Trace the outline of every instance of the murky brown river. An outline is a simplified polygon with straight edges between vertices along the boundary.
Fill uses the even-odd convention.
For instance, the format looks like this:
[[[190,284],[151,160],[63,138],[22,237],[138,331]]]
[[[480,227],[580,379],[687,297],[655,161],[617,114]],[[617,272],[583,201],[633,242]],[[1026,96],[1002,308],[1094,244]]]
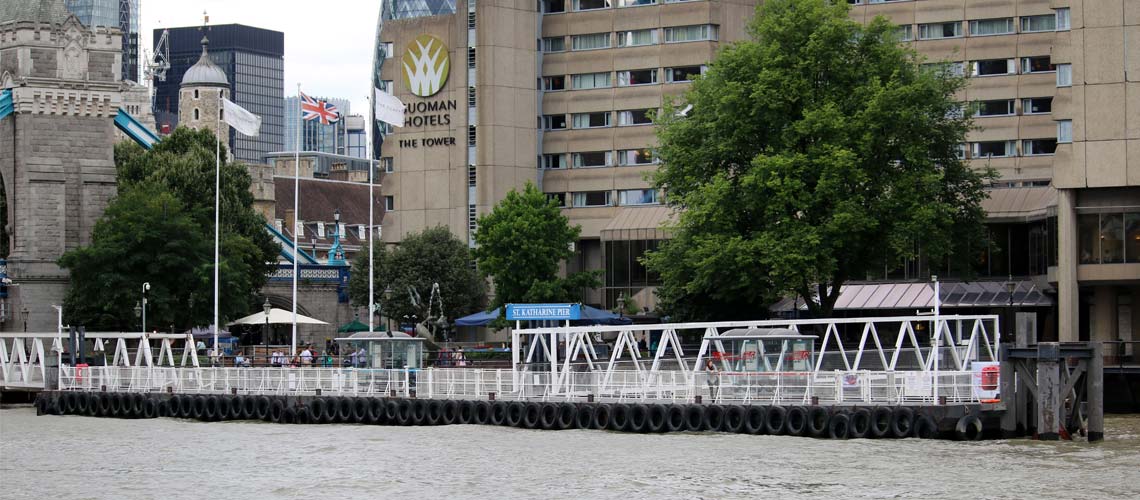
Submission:
[[[536,431],[487,426],[393,427],[346,425],[299,426],[248,422],[206,423],[176,419],[124,420],[69,416],[35,416],[34,408],[0,408],[0,498],[8,499],[305,498],[579,498],[583,499],[712,498],[960,498],[1140,498],[1140,417],[1109,417],[1105,442],[1093,445],[1082,442],[1047,443],[1022,440],[971,443],[914,440],[854,440],[841,442],[803,438],[717,434],[641,435],[593,431]]]

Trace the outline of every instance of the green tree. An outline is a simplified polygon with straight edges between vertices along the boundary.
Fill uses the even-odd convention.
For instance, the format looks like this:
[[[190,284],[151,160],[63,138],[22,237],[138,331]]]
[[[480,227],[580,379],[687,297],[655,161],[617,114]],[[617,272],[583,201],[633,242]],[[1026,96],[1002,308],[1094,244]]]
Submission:
[[[438,284],[444,315],[451,320],[480,310],[486,301],[486,283],[471,266],[471,254],[466,244],[455,237],[446,227],[438,226],[408,236],[391,251],[382,246],[375,247],[374,264],[374,301],[381,305],[381,312],[390,319],[414,315],[421,319],[438,314],[438,302],[428,310],[433,282]],[[349,293],[354,304],[365,307],[368,303],[368,278],[369,266],[367,252],[363,252],[354,259],[349,285]],[[411,289],[419,296],[419,302],[413,306]],[[386,289],[392,290],[388,297],[383,296]]]
[[[799,295],[815,315],[830,315],[842,284],[921,253],[933,263],[955,262],[957,271],[985,241],[982,187],[994,174],[974,171],[955,155],[971,125],[955,96],[966,82],[944,71],[922,68],[919,55],[898,43],[893,25],[879,17],[864,26],[847,18],[847,3],[821,0],[767,0],[747,27],[751,39],[725,48],[679,102],[667,102],[657,121],[662,166],[653,178],[657,187],[667,190],[669,204],[682,212],[672,240],[647,257],[647,264],[662,275],[661,300],[674,317],[712,319],[763,315],[772,299],[789,292]],[[692,105],[686,114],[677,110]]]
[[[509,303],[546,302],[571,302],[580,300],[585,289],[599,286],[598,272],[572,272],[566,278],[559,277],[559,266],[574,254],[570,246],[579,239],[580,227],[571,227],[555,201],[549,199],[529,181],[522,192],[513,189],[489,213],[479,218],[475,239],[478,245],[474,252],[479,268],[484,274],[493,278],[495,288],[494,307]]]
[[[213,252],[214,226],[215,140],[211,132],[179,128],[149,152],[131,143],[120,143],[115,150],[119,194],[110,204],[93,232],[91,245],[68,252],[60,260],[60,265],[70,270],[72,284],[65,299],[65,320],[94,329],[117,329],[137,326],[133,308],[140,298],[142,282],[150,282],[148,325],[163,329],[171,325],[181,328],[211,324],[213,320]],[[221,169],[220,312],[222,322],[248,313],[276,258],[277,249],[263,228],[263,219],[252,209],[251,180],[244,165],[225,161]]]

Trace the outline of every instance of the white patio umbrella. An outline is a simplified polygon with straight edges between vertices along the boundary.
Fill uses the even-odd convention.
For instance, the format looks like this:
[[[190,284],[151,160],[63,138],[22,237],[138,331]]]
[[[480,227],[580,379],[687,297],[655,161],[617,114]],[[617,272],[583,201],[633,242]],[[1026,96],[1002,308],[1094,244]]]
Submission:
[[[268,318],[268,324],[292,324],[294,316],[292,312],[277,308],[272,308]],[[234,321],[226,326],[239,325],[263,325],[267,323],[265,312],[259,312]],[[297,324],[308,324],[327,325],[328,323],[309,317],[298,314],[295,316]]]

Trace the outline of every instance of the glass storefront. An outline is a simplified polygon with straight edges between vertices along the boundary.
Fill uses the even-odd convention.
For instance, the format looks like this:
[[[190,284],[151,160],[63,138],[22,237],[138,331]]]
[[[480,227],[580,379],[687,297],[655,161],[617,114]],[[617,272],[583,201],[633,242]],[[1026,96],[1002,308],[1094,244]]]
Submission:
[[[1122,212],[1087,213],[1078,215],[1078,239],[1080,264],[1101,264],[1140,263],[1140,212]]]
[[[661,240],[615,240],[603,242],[604,267],[605,271],[604,288],[605,293],[603,306],[608,309],[617,306],[621,297],[631,297],[647,287],[660,285],[661,280],[659,275],[647,269],[642,261],[646,253],[657,249]]]

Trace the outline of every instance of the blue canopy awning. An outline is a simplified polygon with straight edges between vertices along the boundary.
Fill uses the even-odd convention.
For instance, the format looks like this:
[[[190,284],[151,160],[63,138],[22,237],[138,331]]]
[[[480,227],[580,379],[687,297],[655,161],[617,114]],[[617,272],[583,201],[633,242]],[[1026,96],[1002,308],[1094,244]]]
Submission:
[[[490,311],[480,312],[456,319],[455,324],[458,326],[484,326],[500,316],[501,308],[497,308]]]
[[[611,312],[585,305],[581,305],[581,319],[573,321],[570,323],[577,326],[588,325],[627,325],[632,323],[631,319],[626,317],[620,316]],[[454,322],[458,326],[484,326],[499,317],[501,313],[501,308],[497,308],[490,311],[478,312],[458,319]]]

